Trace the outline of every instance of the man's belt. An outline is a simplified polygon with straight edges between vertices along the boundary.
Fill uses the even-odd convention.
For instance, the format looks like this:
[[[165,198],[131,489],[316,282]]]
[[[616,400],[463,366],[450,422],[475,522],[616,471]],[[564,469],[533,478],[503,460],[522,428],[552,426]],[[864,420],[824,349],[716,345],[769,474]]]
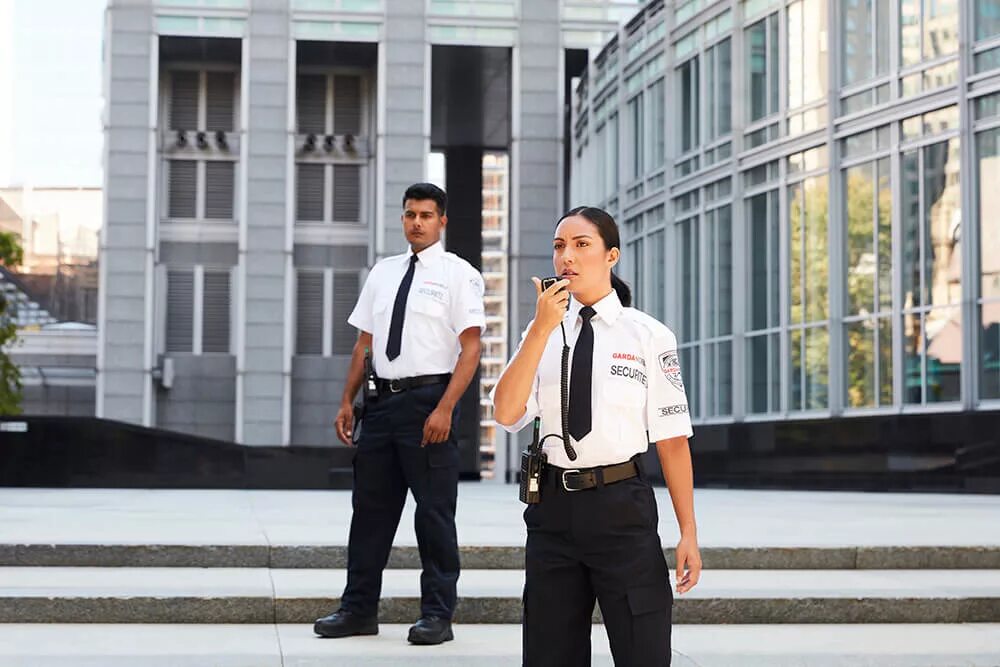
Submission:
[[[438,384],[445,384],[449,382],[451,378],[451,373],[427,375],[396,379],[391,380],[381,379],[377,379],[377,386],[379,394],[396,393],[423,386]]]
[[[637,465],[633,459],[622,463],[583,469],[564,469],[551,465],[547,467],[548,474],[566,490],[570,492],[579,491],[596,487],[602,484],[607,485],[626,480],[638,476],[639,472]]]

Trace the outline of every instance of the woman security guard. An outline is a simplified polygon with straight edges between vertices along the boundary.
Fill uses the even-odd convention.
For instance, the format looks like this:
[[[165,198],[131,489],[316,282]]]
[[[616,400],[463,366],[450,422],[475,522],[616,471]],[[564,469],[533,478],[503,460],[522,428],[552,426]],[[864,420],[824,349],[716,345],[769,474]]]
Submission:
[[[695,587],[702,570],[693,507],[692,463],[687,439],[692,434],[674,334],[661,322],[631,307],[630,289],[611,271],[621,255],[618,228],[613,218],[600,208],[580,207],[568,211],[557,224],[553,245],[553,265],[561,280],[544,290],[538,278],[533,278],[538,293],[535,316],[494,390],[494,418],[505,429],[514,432],[540,416],[543,433],[552,434],[543,448],[548,460],[541,478],[541,502],[529,505],[524,514],[527,532],[523,628],[523,664],[527,667],[576,667],[590,664],[590,628],[595,599],[599,602],[616,666],[670,665],[671,594],[667,567],[657,530],[658,515],[654,495],[638,460],[654,441],[682,535],[676,550],[678,594]],[[561,360],[563,344],[572,344],[568,399],[569,448],[561,442]]]

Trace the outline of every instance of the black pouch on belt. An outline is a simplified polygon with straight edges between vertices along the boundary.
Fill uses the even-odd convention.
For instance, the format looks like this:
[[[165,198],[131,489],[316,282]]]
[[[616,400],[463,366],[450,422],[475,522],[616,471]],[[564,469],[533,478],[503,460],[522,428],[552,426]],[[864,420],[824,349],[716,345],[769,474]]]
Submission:
[[[547,462],[547,457],[539,443],[539,437],[540,419],[536,417],[534,421],[534,430],[532,443],[527,451],[522,452],[521,459],[519,495],[520,501],[527,504],[538,504],[541,500],[541,479],[544,467]]]

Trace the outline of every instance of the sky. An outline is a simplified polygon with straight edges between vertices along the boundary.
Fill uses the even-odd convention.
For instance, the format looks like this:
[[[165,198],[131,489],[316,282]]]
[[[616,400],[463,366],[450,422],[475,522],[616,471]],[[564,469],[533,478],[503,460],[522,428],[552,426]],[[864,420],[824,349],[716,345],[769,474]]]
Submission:
[[[100,187],[102,183],[102,61],[105,0],[0,0],[0,186],[63,187]]]

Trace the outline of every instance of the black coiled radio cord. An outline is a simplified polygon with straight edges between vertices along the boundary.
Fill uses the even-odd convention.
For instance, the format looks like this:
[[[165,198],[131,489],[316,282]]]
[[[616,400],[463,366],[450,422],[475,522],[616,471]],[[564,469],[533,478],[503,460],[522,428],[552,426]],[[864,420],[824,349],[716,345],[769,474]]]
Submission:
[[[560,404],[561,410],[561,434],[549,434],[542,438],[542,443],[550,437],[561,438],[566,454],[570,461],[575,461],[578,455],[570,440],[569,427],[568,401],[569,381],[569,355],[570,349],[567,342],[565,327],[565,322],[561,322],[560,327],[562,332],[563,344],[561,360]]]

